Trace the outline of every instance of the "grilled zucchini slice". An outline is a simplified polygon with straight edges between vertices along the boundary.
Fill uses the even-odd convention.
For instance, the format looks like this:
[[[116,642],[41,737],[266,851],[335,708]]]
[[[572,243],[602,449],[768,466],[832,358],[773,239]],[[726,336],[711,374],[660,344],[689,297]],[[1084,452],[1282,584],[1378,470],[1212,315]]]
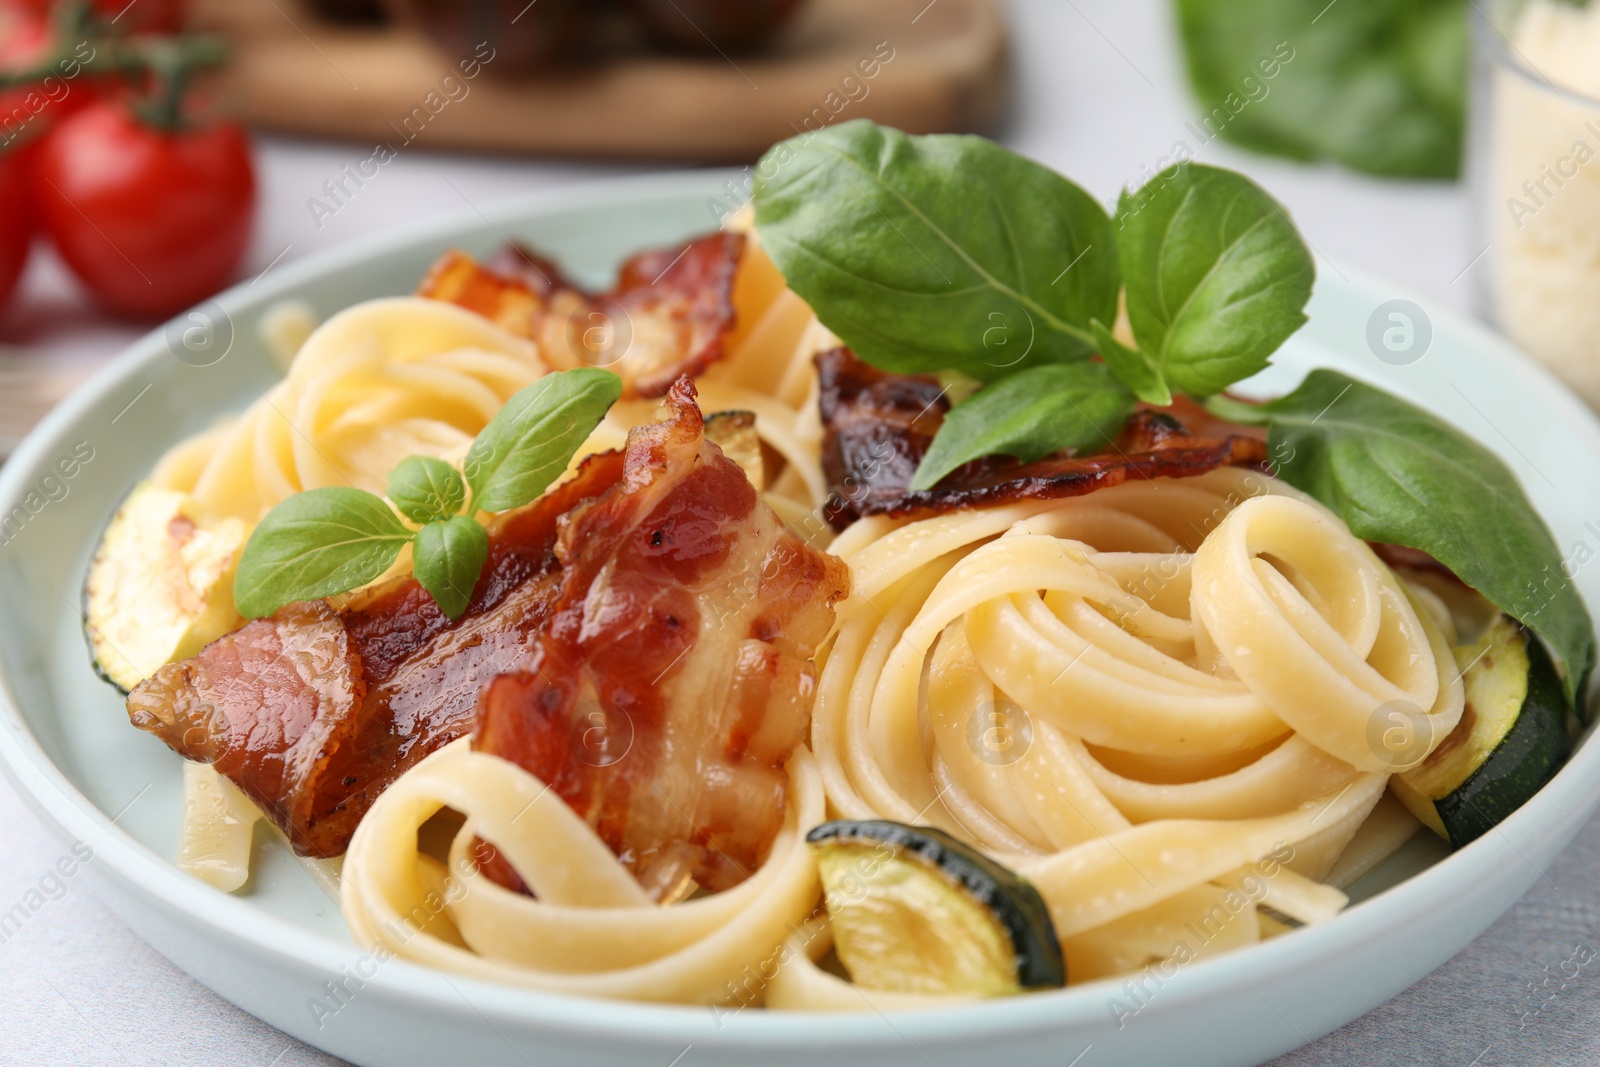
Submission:
[[[837,957],[857,985],[893,992],[996,996],[1065,985],[1065,963],[1049,912],[1038,892],[1024,879],[940,830],[885,821],[834,821],[817,826],[806,837],[818,859]]]
[[[189,495],[143,482],[130,493],[107,527],[91,563],[84,586],[85,634],[96,670],[106,680],[125,693],[165,663],[197,654],[206,644],[243,624],[234,608],[231,587],[237,561],[249,533],[245,522],[233,518],[203,525]]]
[[[736,410],[712,413],[706,416],[704,422],[704,437],[718,446],[726,456],[743,469],[752,484],[759,490],[765,485],[764,461],[760,438],[755,430],[756,415],[748,411]]]
[[[1515,621],[1502,615],[1472,644],[1454,648],[1465,686],[1466,709],[1458,726],[1421,765],[1390,780],[1392,791],[1415,816],[1454,847],[1464,846],[1502,821],[1554,776],[1571,752],[1567,723],[1570,709],[1558,674],[1541,642]]]

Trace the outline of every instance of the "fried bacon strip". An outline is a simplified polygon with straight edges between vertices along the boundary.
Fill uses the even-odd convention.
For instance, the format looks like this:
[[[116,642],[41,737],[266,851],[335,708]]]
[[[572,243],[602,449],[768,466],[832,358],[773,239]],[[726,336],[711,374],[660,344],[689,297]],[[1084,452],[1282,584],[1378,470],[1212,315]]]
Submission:
[[[845,348],[834,348],[816,356],[820,377],[820,412],[825,430],[822,464],[831,492],[824,513],[837,529],[865,515],[882,514],[901,517],[1016,500],[1075,496],[1123,483],[1131,477],[1188,477],[1225,465],[1256,466],[1267,461],[1266,445],[1259,431],[1222,422],[1185,399],[1166,409],[1143,408],[1135,413],[1109,448],[1081,454],[1060,453],[1026,464],[1003,456],[986,457],[958,468],[930,490],[912,491],[908,485],[950,407],[938,382],[931,377],[895,375],[867,365]]]
[[[808,729],[814,678],[810,660],[848,586],[845,565],[804,545],[761,500],[740,467],[704,438],[692,385],[685,377],[669,396],[666,421],[633,431],[627,450],[590,456],[575,476],[534,503],[495,518],[489,558],[465,615],[450,621],[411,577],[342,598],[293,604],[214,642],[193,659],[164,666],[128,696],[129,719],[188,758],[211,763],[260,805],[302,855],[338,856],[377,795],[427,754],[478,727],[477,747],[512,760],[545,778],[641,876],[726,887],[758,864],[783,818],[785,762]]]
[[[532,339],[534,322],[548,309],[551,298],[558,292],[579,292],[576,286],[566,280],[556,265],[513,243],[480,264],[465,253],[450,249],[435,260],[416,291],[417,295],[455,304],[482,315],[513,334]]]
[[[658,899],[672,899],[691,882],[715,891],[740,882],[760,864],[782,822],[786,787],[785,762],[807,734],[815,679],[811,656],[833,624],[833,605],[848,592],[848,570],[841,561],[807,547],[761,499],[740,468],[706,440],[692,385],[685,377],[670,392],[661,421],[630,433],[623,475],[610,489],[567,514],[556,547],[561,581],[528,670],[495,679],[484,691],[473,746],[516,762],[546,782],[587,821]],[[509,882],[503,867],[490,866],[490,875]]]
[[[533,636],[548,621],[550,598],[560,583],[554,552],[559,517],[587,497],[600,493],[621,476],[621,455],[609,452],[589,458],[576,476],[531,505],[497,517],[490,530],[490,554],[467,612],[451,621],[412,577],[401,577],[353,596],[289,605],[210,644],[195,658],[164,666],[133,690],[126,703],[133,725],[155,734],[185,758],[211,763],[250,796],[285,833],[298,853],[324,857],[342,854],[362,815],[381,791],[427,754],[471,730],[480,688],[496,675],[525,666]]]
[[[538,341],[542,355],[555,369],[602,365],[616,370],[624,381],[625,397],[662,396],[680,375],[700,373],[725,355],[725,341],[734,328],[733,286],[746,244],[742,233],[714,233],[676,247],[642,252],[623,263],[615,288],[604,294],[589,294],[567,279],[555,264],[514,243],[481,264],[459,251],[448,251],[436,261],[417,290],[417,295],[452,302],[484,315],[511,332]]]

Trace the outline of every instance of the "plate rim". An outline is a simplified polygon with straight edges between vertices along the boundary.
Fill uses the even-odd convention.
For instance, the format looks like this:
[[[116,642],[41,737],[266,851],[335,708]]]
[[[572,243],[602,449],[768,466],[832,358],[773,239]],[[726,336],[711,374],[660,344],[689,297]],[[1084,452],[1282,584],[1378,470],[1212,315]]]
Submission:
[[[819,1013],[732,1011],[720,1020],[704,1006],[606,1000],[554,993],[442,972],[396,957],[365,982],[397,1000],[470,1019],[483,1016],[580,1038],[603,1032],[633,1044],[679,1042],[751,1051],[787,1047],[871,1049],[913,1038],[938,1040],[1066,1030],[1103,1013],[1119,979],[953,1008],[893,1013],[894,1025],[876,1013],[827,1013],[826,1033],[814,1026]],[[1251,991],[1255,983],[1306,968],[1352,944],[1380,939],[1451,896],[1455,886],[1503,873],[1507,864],[1529,866],[1528,886],[1545,871],[1515,841],[1573,833],[1600,802],[1600,749],[1587,735],[1552,781],[1493,832],[1330,921],[1283,938],[1188,965],[1162,986],[1161,1015],[1189,1011]],[[98,867],[207,933],[286,969],[334,974],[367,951],[303,927],[193,879],[114,824],[51,759],[22,718],[8,672],[0,671],[0,768],[41,821],[58,835],[89,844]],[[244,280],[212,299],[226,311],[265,306],[298,285],[339,270],[360,268],[391,250],[514,221],[618,204],[704,195],[743,170],[715,168],[575,181],[440,215],[318,252],[280,268],[271,279]],[[1318,280],[1354,292],[1375,290],[1414,301],[1434,320],[1462,332],[1508,376],[1515,375],[1582,437],[1578,444],[1600,455],[1600,419],[1537,363],[1482,323],[1362,270],[1329,260],[1339,281]],[[48,452],[47,445],[76,424],[95,404],[165,353],[164,323],[138,338],[36,426],[0,470],[0,515],[10,510],[28,489],[23,476]]]

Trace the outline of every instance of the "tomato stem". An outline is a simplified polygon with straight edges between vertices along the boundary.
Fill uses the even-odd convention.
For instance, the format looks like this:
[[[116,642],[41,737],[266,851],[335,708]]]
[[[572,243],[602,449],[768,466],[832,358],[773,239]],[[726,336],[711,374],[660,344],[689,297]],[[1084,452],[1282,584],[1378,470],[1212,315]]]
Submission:
[[[197,64],[189,57],[184,55],[176,41],[169,39],[150,42],[153,46],[149,52],[150,70],[154,80],[154,91],[150,97],[134,107],[144,123],[153,128],[171,132],[180,129],[183,124],[183,99],[189,76]]]
[[[0,70],[0,89],[34,84],[51,75],[59,76],[62,64],[71,60],[99,75],[152,72],[158,70],[165,54],[175,53],[187,70],[223,65],[229,57],[229,49],[223,37],[207,34],[186,34],[179,37],[146,37],[135,39],[105,38],[87,38],[82,42],[94,50],[87,59],[74,52],[60,50],[27,67]]]
[[[127,74],[150,74],[156,82],[153,97],[137,108],[142,118],[153,127],[170,130],[182,126],[182,96],[190,75],[197,69],[222,65],[230,57],[226,41],[212,34],[149,35],[127,36],[100,20],[86,2],[59,5],[55,13],[55,45],[49,53],[26,67],[0,70],[0,89],[32,85],[71,69],[73,77],[81,69],[99,78]]]

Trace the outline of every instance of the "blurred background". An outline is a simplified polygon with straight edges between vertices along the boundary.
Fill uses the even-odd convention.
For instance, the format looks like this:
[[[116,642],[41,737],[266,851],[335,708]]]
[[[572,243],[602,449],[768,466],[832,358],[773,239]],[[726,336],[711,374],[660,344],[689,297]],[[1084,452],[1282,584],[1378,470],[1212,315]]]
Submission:
[[[1418,294],[1496,322],[1598,400],[1600,168],[1586,166],[1600,142],[1600,18],[1565,0],[607,0],[0,0],[0,455],[55,401],[141,332],[218,291],[324,249],[427,217],[467,212],[516,194],[660,168],[750,165],[770,142],[832,122],[866,116],[916,132],[981,131],[1062,171],[1107,203],[1168,165],[1191,158],[1246,170],[1283,202],[1314,248],[1323,274],[1363,269],[1394,281],[1397,295]]]

